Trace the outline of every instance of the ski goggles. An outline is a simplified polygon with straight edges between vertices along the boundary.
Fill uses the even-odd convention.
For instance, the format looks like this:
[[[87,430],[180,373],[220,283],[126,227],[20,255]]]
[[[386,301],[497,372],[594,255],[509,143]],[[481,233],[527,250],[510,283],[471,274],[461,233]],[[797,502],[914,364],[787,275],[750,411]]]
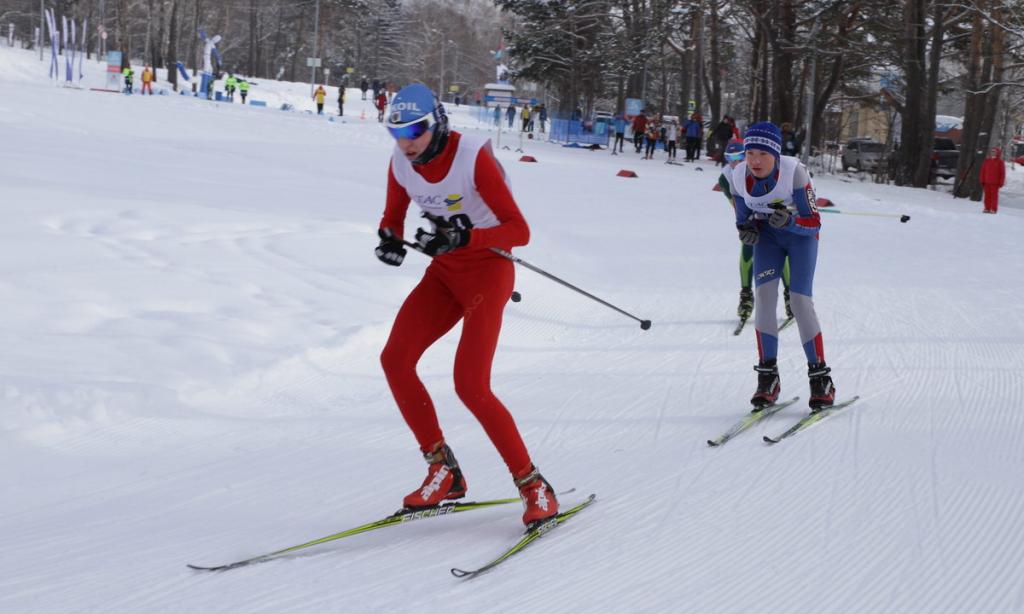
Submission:
[[[724,154],[727,161],[732,162],[736,162],[743,161],[745,157],[745,151],[735,152],[731,153],[727,152]]]
[[[432,115],[428,115],[413,121],[403,124],[386,124],[388,131],[395,140],[402,139],[415,140],[433,128],[434,122]]]

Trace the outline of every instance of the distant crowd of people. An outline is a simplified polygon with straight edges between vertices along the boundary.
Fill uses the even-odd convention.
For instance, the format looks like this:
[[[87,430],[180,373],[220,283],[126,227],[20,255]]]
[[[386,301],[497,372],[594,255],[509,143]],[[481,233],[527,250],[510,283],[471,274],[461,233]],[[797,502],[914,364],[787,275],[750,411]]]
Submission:
[[[501,125],[503,117],[507,124],[508,130],[514,130],[518,118],[519,121],[519,131],[526,133],[532,133],[536,131],[538,124],[541,135],[547,132],[548,111],[544,103],[534,104],[522,104],[518,107],[513,103],[503,109],[500,105],[493,107],[492,124],[497,127]],[[476,102],[479,106],[482,101],[478,98]]]

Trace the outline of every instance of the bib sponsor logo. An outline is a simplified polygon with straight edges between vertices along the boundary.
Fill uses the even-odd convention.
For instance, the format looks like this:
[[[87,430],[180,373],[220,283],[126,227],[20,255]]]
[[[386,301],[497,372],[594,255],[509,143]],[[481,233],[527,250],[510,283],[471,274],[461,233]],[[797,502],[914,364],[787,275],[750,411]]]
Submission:
[[[767,269],[758,273],[757,278],[759,280],[774,275],[776,271],[773,267],[772,269]]]
[[[446,205],[449,212],[456,212],[462,210],[462,206],[463,196],[460,194],[449,194],[444,201]]]
[[[811,184],[807,184],[805,187],[806,196],[811,210],[813,213],[817,213],[818,211],[816,204],[816,198],[815,193]]]
[[[436,194],[414,194],[410,196],[418,205],[426,207],[426,206],[437,207],[447,204],[447,199],[445,196]]]

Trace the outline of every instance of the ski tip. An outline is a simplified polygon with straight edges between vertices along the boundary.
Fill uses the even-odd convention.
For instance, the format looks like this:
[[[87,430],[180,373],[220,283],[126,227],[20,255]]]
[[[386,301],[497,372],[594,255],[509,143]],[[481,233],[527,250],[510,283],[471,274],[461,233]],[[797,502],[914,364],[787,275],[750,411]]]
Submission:
[[[707,445],[710,447],[718,447],[720,444],[712,440],[707,440]]]
[[[450,571],[453,576],[457,578],[462,578],[469,577],[475,575],[476,571],[468,571],[457,568],[451,568]]]
[[[778,443],[781,440],[775,439],[770,438],[772,437],[767,436],[763,436],[763,441],[769,445]]]
[[[220,570],[224,568],[224,566],[209,567],[207,566],[200,566],[191,564],[187,564],[187,567],[193,570],[202,571],[216,571]]]

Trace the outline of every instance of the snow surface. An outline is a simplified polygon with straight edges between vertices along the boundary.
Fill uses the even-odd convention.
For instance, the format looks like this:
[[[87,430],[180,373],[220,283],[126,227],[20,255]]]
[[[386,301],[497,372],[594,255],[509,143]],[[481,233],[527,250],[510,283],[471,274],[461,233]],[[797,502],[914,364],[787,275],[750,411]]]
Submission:
[[[358,119],[363,102],[352,92],[345,121],[175,96],[131,97],[54,86],[32,52],[0,49],[0,302],[5,308],[0,330],[0,612],[393,612],[397,611],[804,612],[1024,612],[1024,331],[1020,208],[982,216],[980,205],[939,193],[818,176],[817,191],[846,212],[909,213],[911,223],[876,217],[824,215],[815,299],[839,396],[862,395],[856,406],[772,448],[760,436],[779,433],[807,409],[801,402],[717,450],[704,444],[746,412],[756,355],[752,329],[733,337],[739,243],[711,164],[677,166],[536,142],[525,147],[540,163],[519,163],[515,150],[498,151],[533,233],[518,256],[655,323],[651,331],[528,270],[517,271],[523,302],[508,305],[493,386],[513,412],[537,464],[558,489],[577,488],[564,505],[597,492],[594,506],[491,574],[460,582],[447,570],[483,564],[520,535],[519,505],[429,520],[327,544],[299,555],[220,574],[193,572],[185,564],[220,564],[286,547],[392,513],[425,473],[420,455],[388,392],[377,358],[398,307],[428,262],[413,252],[397,270],[373,257],[391,142],[375,121]],[[476,500],[514,496],[511,480],[484,433],[451,390],[455,331],[426,353],[420,367]],[[807,396],[804,358],[794,328],[781,333],[782,394]],[[252,94],[311,108],[307,85],[263,82]],[[86,83],[101,85],[103,66],[92,61]],[[454,125],[471,130],[476,122],[455,109]],[[614,176],[622,168],[637,170],[637,180]]]

